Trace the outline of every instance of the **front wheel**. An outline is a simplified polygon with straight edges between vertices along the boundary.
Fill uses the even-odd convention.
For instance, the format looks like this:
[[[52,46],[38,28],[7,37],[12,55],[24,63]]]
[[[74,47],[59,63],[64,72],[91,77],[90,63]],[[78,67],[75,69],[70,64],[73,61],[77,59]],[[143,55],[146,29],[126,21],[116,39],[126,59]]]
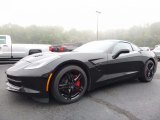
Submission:
[[[84,94],[87,88],[87,77],[83,69],[77,66],[73,65],[69,65],[61,69],[52,81],[51,88],[51,94],[58,102],[65,103],[72,103],[80,99]]]
[[[145,65],[143,70],[142,73],[141,77],[138,79],[143,82],[148,82],[152,81],[154,75],[155,69],[155,65],[153,61],[152,60],[148,60]]]

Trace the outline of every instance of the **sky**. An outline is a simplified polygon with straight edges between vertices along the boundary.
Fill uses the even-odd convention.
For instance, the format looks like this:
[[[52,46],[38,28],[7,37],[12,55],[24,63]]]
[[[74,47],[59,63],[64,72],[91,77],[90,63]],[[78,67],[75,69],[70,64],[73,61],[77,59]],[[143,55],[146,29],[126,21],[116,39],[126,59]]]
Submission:
[[[99,31],[103,31],[111,29],[127,29],[135,25],[145,26],[145,25],[160,21],[160,0],[0,0],[0,25],[8,24],[8,23],[21,25],[22,26],[28,26],[32,25],[45,26],[61,26],[66,29],[70,29],[74,28],[80,30],[91,30],[96,31],[97,27],[97,17],[98,15],[98,21]],[[96,11],[100,11],[102,14],[97,14]]]

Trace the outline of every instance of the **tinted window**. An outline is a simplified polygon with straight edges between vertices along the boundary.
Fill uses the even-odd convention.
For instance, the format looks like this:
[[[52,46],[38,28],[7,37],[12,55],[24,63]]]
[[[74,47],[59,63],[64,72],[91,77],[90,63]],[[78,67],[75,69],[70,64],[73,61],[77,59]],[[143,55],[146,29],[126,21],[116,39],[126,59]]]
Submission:
[[[0,36],[0,44],[6,44],[6,36]]]
[[[130,52],[133,51],[131,45],[128,43],[118,43],[113,49],[112,53],[114,53],[112,54],[116,53],[122,49],[128,49]]]
[[[115,41],[106,40],[102,40],[100,41],[96,41],[90,42],[81,46],[74,50],[74,51],[83,52],[104,52],[108,50],[115,42]]]

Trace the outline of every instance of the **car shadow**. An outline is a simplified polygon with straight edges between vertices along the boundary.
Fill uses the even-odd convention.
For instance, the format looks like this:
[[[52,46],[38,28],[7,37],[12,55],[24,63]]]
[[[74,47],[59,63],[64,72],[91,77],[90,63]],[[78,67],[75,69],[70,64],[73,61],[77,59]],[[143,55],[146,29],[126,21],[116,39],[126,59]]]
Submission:
[[[62,104],[57,102],[53,99],[51,99],[48,103],[44,103],[37,101],[36,100],[31,98],[31,97],[25,95],[21,95],[14,93],[16,94],[10,93],[9,94],[10,103],[11,101],[15,104],[20,104],[24,106],[36,106],[43,107],[60,106],[64,106],[67,104]],[[116,82],[102,87],[100,87],[95,89],[91,91],[87,92],[86,93],[82,98],[83,99],[84,99],[89,96],[93,94],[94,92],[94,94],[108,90],[113,89],[117,87],[121,87],[122,85],[122,88],[125,84],[125,86],[127,85],[134,84],[138,84],[142,83],[138,81],[140,80],[134,79],[130,79],[128,80]],[[82,102],[80,101],[82,100],[78,101],[76,102]],[[72,103],[75,104],[77,103]]]
[[[91,91],[86,93],[87,94],[85,95],[90,94],[97,92],[104,91],[105,90],[106,91],[107,90],[114,89],[114,88],[126,86],[132,84],[140,84],[144,82],[141,82],[137,79],[126,79],[128,80],[123,80],[108,84],[109,85],[105,85],[101,87],[99,87]]]

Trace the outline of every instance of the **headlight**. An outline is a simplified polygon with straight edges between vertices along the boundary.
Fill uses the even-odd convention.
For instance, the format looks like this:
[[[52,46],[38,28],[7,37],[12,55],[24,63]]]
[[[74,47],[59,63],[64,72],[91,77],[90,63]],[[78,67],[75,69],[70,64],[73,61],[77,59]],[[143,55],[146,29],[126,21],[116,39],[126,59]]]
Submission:
[[[54,56],[56,57],[52,57],[48,58],[48,57],[41,60],[39,60],[37,61],[32,63],[23,69],[35,69],[40,68],[46,65],[52,61],[59,58],[61,56]]]

